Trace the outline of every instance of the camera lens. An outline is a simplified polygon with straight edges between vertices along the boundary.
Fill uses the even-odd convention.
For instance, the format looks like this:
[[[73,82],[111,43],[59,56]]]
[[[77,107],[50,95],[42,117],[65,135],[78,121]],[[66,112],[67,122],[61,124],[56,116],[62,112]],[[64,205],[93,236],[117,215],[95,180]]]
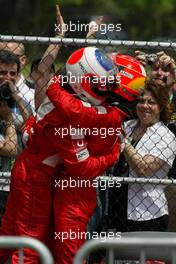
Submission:
[[[148,64],[152,66],[157,60],[157,55],[155,54],[146,54],[146,57]]]
[[[4,84],[0,86],[0,98],[1,102],[3,99],[4,101],[8,100],[12,98],[12,94],[10,88],[8,84]]]

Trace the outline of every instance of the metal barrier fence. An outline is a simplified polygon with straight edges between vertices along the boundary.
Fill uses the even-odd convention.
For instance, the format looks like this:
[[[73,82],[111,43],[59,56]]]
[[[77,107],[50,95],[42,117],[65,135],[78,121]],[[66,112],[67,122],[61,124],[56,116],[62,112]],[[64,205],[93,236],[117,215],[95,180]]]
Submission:
[[[140,264],[145,264],[147,260],[151,260],[168,261],[174,264],[176,263],[176,233],[149,232],[134,232],[129,233],[124,233],[120,239],[113,238],[104,240],[100,239],[92,240],[85,243],[82,247],[77,253],[74,260],[74,264],[82,264],[85,258],[91,253],[96,250],[106,249],[107,251],[106,263],[110,264],[114,264],[116,260],[140,260]]]
[[[146,41],[136,41],[116,40],[112,40],[92,39],[70,38],[62,38],[56,37],[58,38],[50,37],[30,36],[24,36],[0,35],[0,41],[12,42],[19,42],[31,44],[33,43],[42,44],[51,44],[49,43],[55,44],[59,44],[61,43],[69,46],[70,45],[79,45],[77,44],[84,45],[97,45],[105,46],[109,45],[114,46],[121,46],[132,47],[145,48],[147,47],[151,49],[151,48],[158,49],[166,49],[170,48],[172,49],[176,49],[176,42],[170,42]]]
[[[4,236],[0,236],[0,248],[16,249],[19,248],[19,254],[20,258],[19,259],[19,263],[23,264],[23,252],[22,250],[25,246],[25,248],[29,248],[33,250],[38,253],[42,264],[54,264],[54,261],[52,256],[50,252],[46,246],[44,244],[37,240],[29,237],[22,237]]]
[[[116,181],[120,183],[127,183],[125,184],[132,183],[143,183],[160,184],[168,186],[171,185],[176,185],[176,179],[167,179],[149,178],[143,178],[145,177],[135,178],[121,177],[110,175],[106,175],[108,176],[99,176],[95,179],[102,181],[103,180],[108,182],[109,181]],[[0,177],[3,179],[8,179],[10,181],[11,172],[0,172]]]

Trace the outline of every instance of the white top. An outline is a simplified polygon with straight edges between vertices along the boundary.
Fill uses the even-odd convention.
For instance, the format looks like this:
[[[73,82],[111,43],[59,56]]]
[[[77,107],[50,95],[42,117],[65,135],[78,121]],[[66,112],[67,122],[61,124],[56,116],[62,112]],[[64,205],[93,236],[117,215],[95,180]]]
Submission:
[[[12,167],[15,159],[15,157],[12,157],[0,156],[0,171],[3,172],[11,172]],[[2,177],[0,177],[0,191],[8,191],[9,193],[10,189],[10,177],[6,176],[6,177],[4,176]],[[1,133],[0,135],[0,142],[3,143],[4,143],[5,138]]]
[[[127,214],[129,220],[140,221],[150,220],[156,218],[160,217],[168,213],[168,209],[167,202],[164,192],[164,185],[141,184],[137,183],[133,183],[128,185],[128,209]],[[164,165],[157,171],[149,176],[149,178],[157,178],[161,179],[166,178],[169,170],[172,165],[176,152],[176,139],[173,133],[161,122],[157,122],[152,126],[148,128],[146,132],[137,144],[135,148],[141,156],[150,155],[157,157],[165,161]],[[135,126],[136,126],[137,122],[136,120],[131,120],[125,123],[125,130],[128,135],[131,135]],[[134,171],[131,168],[129,171],[129,177],[138,177]]]
[[[19,96],[23,99],[27,107],[29,108],[29,105],[31,109],[33,114],[35,113],[34,99],[34,95],[35,91],[34,89],[29,88],[25,82],[25,78],[24,77],[22,73],[19,80],[16,84],[17,91]]]

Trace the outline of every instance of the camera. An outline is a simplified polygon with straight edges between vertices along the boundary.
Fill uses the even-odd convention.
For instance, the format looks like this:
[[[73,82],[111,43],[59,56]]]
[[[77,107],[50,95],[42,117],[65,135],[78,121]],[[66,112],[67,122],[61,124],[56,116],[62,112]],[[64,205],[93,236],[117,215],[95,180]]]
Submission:
[[[8,84],[2,84],[0,87],[0,101],[6,101],[12,98],[12,93]]]
[[[0,87],[0,102],[4,101],[7,102],[8,106],[10,107],[14,107],[15,103],[14,99],[13,99],[11,90],[9,86],[9,84],[5,83],[3,84],[1,84]]]
[[[145,57],[149,66],[150,64],[151,66],[156,62],[158,58],[156,54],[154,53],[150,54],[145,54]]]

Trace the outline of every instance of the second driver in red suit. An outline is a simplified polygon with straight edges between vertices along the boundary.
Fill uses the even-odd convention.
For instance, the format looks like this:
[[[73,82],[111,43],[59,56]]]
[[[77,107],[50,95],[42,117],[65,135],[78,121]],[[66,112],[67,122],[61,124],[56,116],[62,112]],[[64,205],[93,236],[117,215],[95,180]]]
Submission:
[[[72,172],[69,168],[65,168],[64,172],[58,176],[60,185],[56,186],[54,204],[55,231],[56,257],[57,264],[69,264],[73,263],[73,258],[76,252],[85,241],[87,223],[95,208],[96,204],[96,190],[93,186],[93,181],[95,178],[93,171],[87,170],[83,166],[80,174],[74,177]],[[92,134],[81,133],[80,127],[77,127],[77,134],[74,136],[81,144],[82,140],[86,140],[88,149],[92,156],[96,156],[109,153],[112,149],[115,142],[119,142],[119,138],[116,133],[116,128],[121,128],[121,124],[126,116],[126,112],[133,106],[140,91],[144,86],[145,72],[141,64],[131,57],[123,55],[119,55],[118,60],[122,69],[123,65],[123,72],[119,71],[118,75],[124,80],[119,86],[111,90],[112,99],[118,102],[119,108],[119,126],[117,127],[112,124],[110,134],[106,128],[107,133],[105,137],[101,137],[100,130],[96,136],[91,129]],[[72,88],[80,98],[82,98],[87,106],[89,106],[101,103],[101,112],[109,112],[111,108],[105,103],[103,103],[105,96],[102,96],[108,92],[100,84],[96,85],[93,81],[94,75],[89,73],[90,67],[94,68],[95,62],[95,58],[92,62],[91,58],[94,57],[98,58],[94,54],[89,54],[89,50],[81,49],[71,55],[66,65],[66,71],[69,75],[83,77],[89,76],[91,80],[89,86],[82,77],[78,83],[69,83]],[[59,110],[60,108],[59,100],[60,94],[60,86],[57,81],[48,88],[47,94],[50,99]],[[90,179],[86,183],[85,187],[80,185],[83,179]],[[126,76],[132,76],[132,72],[134,77],[135,78],[123,79]],[[67,186],[61,186],[63,182],[68,182]],[[80,166],[77,162],[74,167]],[[99,102],[96,101],[99,96]],[[74,185],[70,184],[74,181]],[[121,107],[123,111],[120,110]],[[57,141],[55,143],[57,146]]]

